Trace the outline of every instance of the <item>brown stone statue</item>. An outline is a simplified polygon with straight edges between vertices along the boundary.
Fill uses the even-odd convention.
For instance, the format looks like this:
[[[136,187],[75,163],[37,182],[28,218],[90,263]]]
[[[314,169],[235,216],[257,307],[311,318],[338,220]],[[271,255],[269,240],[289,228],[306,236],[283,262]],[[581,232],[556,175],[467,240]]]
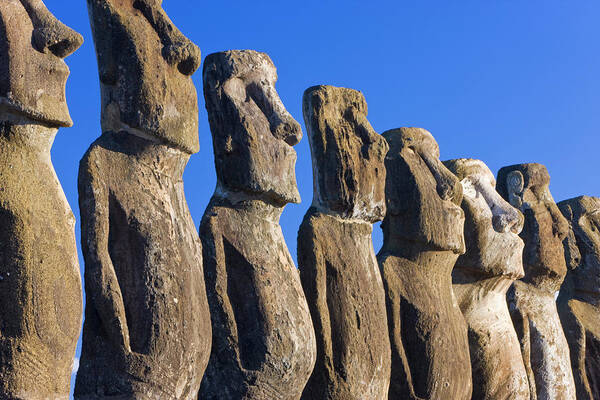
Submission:
[[[280,216],[286,204],[300,202],[295,175],[296,154],[293,148],[302,137],[301,127],[286,110],[275,89],[277,74],[271,59],[265,54],[249,50],[211,54],[206,58],[203,71],[204,93],[213,140],[217,180],[217,187],[201,223],[200,234],[203,244],[205,275],[213,328],[213,346],[210,360],[200,391],[200,400],[298,400],[314,366],[316,354],[314,330],[298,273],[285,243],[279,222]]]
[[[525,215],[524,228],[520,236],[525,242],[523,261],[525,276],[515,282],[508,292],[508,301],[512,319],[519,339],[529,383],[531,400],[568,400],[575,399],[575,390],[568,347],[557,311],[555,295],[559,290],[567,272],[562,242],[568,234],[568,224],[556,205],[549,190],[550,177],[545,167],[539,164],[520,164],[502,168],[498,174],[497,189],[501,196]]]
[[[315,369],[303,393],[302,400],[378,400],[387,399],[390,375],[390,351],[384,289],[372,243],[372,224],[383,219],[385,212],[385,170],[384,159],[388,149],[385,139],[375,132],[367,120],[367,105],[363,95],[354,90],[329,86],[318,86],[308,89],[304,94],[303,109],[312,154],[314,178],[314,196],[312,205],[305,216],[298,234],[298,259],[300,274],[316,331],[318,355]]]
[[[572,230],[565,244],[565,253],[569,269],[558,298],[558,311],[570,349],[571,361],[578,400],[593,400],[600,399],[600,198],[584,196],[560,202],[558,206],[571,225]]]
[[[83,42],[82,37],[56,19],[40,0],[0,0],[0,399],[17,400],[68,399],[69,385],[82,316],[82,293],[74,229],[75,220],[51,162],[50,151],[58,128],[72,126],[65,96],[65,86],[69,71],[63,59],[75,51]]]
[[[387,310],[392,352],[391,377],[389,399],[441,399],[464,400],[471,399],[472,389],[471,367],[466,323],[452,291],[452,270],[459,255],[465,252],[463,232],[465,216],[460,206],[463,197],[461,183],[439,160],[439,148],[433,136],[422,128],[400,128],[382,134],[391,146],[385,161],[387,173],[386,186],[387,213],[383,223],[384,243],[378,257],[386,292]]]
[[[482,161],[470,159],[458,159],[443,163],[460,179],[463,189],[462,207],[465,214],[465,233],[466,253],[458,258],[452,274],[454,291],[468,326],[473,383],[473,399],[482,400],[530,400],[529,386],[519,343],[509,312],[506,300],[506,293],[514,280],[524,277],[522,258],[524,244],[518,235],[523,227],[523,215],[509,204],[497,193],[494,175]]]
[[[79,176],[79,191],[82,222],[82,244],[86,266],[85,278],[87,299],[81,360],[75,391],[76,399],[195,399],[210,355],[211,337],[210,319],[203,276],[201,244],[185,200],[182,175],[190,155],[198,150],[198,134],[197,97],[191,76],[200,64],[200,53],[197,47],[183,36],[168,18],[158,1],[122,0],[87,0],[98,59],[102,97],[102,136],[93,143],[81,162]]]

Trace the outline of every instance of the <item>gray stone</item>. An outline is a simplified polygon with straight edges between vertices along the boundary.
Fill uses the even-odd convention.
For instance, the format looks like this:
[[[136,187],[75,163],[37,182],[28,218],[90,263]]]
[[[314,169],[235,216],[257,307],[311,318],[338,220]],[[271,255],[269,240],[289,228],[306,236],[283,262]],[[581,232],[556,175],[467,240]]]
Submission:
[[[88,0],[88,6],[98,57],[102,95],[102,136],[93,143],[81,162],[79,174],[79,191],[82,222],[82,244],[86,265],[85,279],[87,300],[82,353],[75,391],[76,399],[195,399],[210,355],[211,337],[210,317],[203,276],[201,244],[185,200],[182,175],[191,153],[197,149],[197,115],[196,92],[190,76],[199,64],[199,50],[174,27],[158,2],[123,0]]]
[[[528,400],[530,396],[528,381],[518,339],[511,319],[506,300],[506,293],[514,280],[524,277],[522,258],[524,244],[518,235],[523,229],[523,215],[508,203],[497,193],[494,175],[482,161],[470,159],[449,160],[443,163],[460,179],[463,189],[462,207],[465,214],[465,233],[466,253],[458,258],[453,271],[453,289],[468,326],[473,383],[473,398],[480,400],[515,399]]]
[[[555,295],[560,288],[567,271],[562,242],[568,234],[568,224],[556,205],[549,190],[550,177],[544,165],[531,163],[515,165],[502,168],[498,174],[497,189],[504,199],[523,213],[525,218],[524,229],[520,235],[525,244],[523,255],[524,277],[516,281],[508,292],[508,301],[512,319],[519,339],[529,382],[531,399],[547,400],[554,399],[570,400],[575,398],[575,391],[568,346],[557,311]]]
[[[465,252],[463,231],[465,217],[460,205],[463,197],[461,183],[439,160],[439,148],[433,136],[423,128],[399,128],[382,134],[391,146],[385,161],[387,174],[386,185],[387,214],[383,222],[384,244],[378,255],[378,259],[386,291],[387,312],[392,352],[391,381],[389,399],[444,399],[463,400],[471,399],[472,389],[471,367],[466,323],[452,290],[452,270],[459,255]]]
[[[315,326],[318,356],[315,369],[303,393],[302,400],[378,400],[387,399],[390,375],[390,347],[386,315],[385,294],[372,243],[372,224],[383,219],[385,212],[385,170],[384,159],[388,149],[385,139],[375,132],[367,120],[367,105],[363,95],[358,91],[330,86],[319,86],[308,89],[304,94],[303,109],[312,153],[314,177],[314,196],[312,205],[305,216],[298,234],[298,259],[300,274]]]
[[[296,156],[293,146],[301,140],[302,133],[299,125],[286,110],[275,89],[277,77],[275,66],[266,54],[245,50],[211,54],[206,58],[203,72],[204,92],[213,141],[217,179],[217,187],[201,223],[200,234],[203,243],[205,276],[213,329],[213,346],[210,360],[200,391],[200,400],[298,400],[314,366],[316,353],[314,330],[298,273],[285,243],[279,222],[280,216],[286,203],[300,201],[294,172]]]
[[[569,269],[558,299],[558,312],[569,344],[572,367],[578,400],[594,400],[600,398],[600,198],[584,196],[561,202],[557,205],[570,224],[571,228],[570,234],[565,241],[565,255]]]
[[[58,128],[72,126],[66,101],[65,86],[69,71],[63,60],[83,43],[82,37],[56,19],[40,0],[1,0],[0,5],[0,398],[16,400],[68,399],[70,378],[82,319],[82,294],[74,229],[75,219],[51,163],[50,152]]]

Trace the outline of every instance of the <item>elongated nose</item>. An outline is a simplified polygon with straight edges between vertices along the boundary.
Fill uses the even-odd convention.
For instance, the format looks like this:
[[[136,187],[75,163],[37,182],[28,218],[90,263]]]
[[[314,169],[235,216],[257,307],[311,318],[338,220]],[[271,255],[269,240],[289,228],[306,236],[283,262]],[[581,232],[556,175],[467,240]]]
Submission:
[[[43,53],[50,53],[62,59],[70,55],[78,49],[83,43],[83,37],[78,33],[61,22],[47,9],[41,0],[21,0],[31,19],[34,27],[32,41],[35,49]]]
[[[494,230],[501,233],[511,232],[517,234],[521,233],[524,225],[524,217],[522,213],[505,201],[498,195],[498,198],[493,205],[492,210],[493,215],[492,220]]]
[[[77,50],[83,43],[83,37],[78,33],[58,21],[54,23],[41,26],[34,29],[33,36],[33,41],[37,50],[45,53],[49,52],[62,59],[66,58]]]
[[[447,169],[439,159],[427,152],[422,152],[421,156],[427,165],[435,179],[437,184],[436,188],[439,196],[444,200],[448,200],[453,202],[458,205],[461,204],[463,193],[461,183],[451,171]]]
[[[189,40],[182,35],[179,35],[180,37],[175,38],[176,40],[164,48],[164,56],[168,63],[172,65],[176,65],[180,73],[187,76],[193,75],[200,65],[201,53],[199,48]]]

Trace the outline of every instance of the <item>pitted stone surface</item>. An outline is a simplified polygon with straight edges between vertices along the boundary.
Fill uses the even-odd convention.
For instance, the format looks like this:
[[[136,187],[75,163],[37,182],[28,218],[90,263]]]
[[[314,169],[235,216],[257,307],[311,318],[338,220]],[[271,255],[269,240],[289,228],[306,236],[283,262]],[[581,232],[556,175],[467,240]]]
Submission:
[[[501,196],[525,215],[524,229],[520,235],[525,244],[523,255],[524,277],[516,282],[509,290],[507,296],[512,319],[519,339],[529,383],[531,399],[545,400],[556,399],[575,400],[575,389],[568,346],[557,311],[555,294],[560,288],[567,272],[562,242],[568,235],[568,224],[556,205],[549,190],[550,177],[545,167],[539,164],[520,164],[502,168],[498,174],[497,189]]]
[[[65,86],[69,71],[63,60],[82,44],[82,37],[56,19],[40,0],[2,0],[0,4],[0,399],[20,400],[68,399],[71,374],[82,317],[82,292],[74,230],[75,220],[51,162],[50,152],[58,127],[72,126],[65,97]]]
[[[462,208],[465,213],[465,233],[466,253],[458,258],[453,271],[453,289],[468,326],[473,382],[473,398],[480,400],[513,399],[528,400],[530,396],[527,376],[517,336],[509,312],[506,300],[506,292],[515,279],[524,277],[522,258],[524,244],[518,235],[523,227],[523,215],[509,204],[496,192],[494,175],[482,161],[470,159],[458,159],[443,162],[460,180],[463,188]]]
[[[308,89],[304,94],[303,109],[312,153],[315,191],[313,202],[305,217],[298,234],[298,258],[300,274],[315,326],[318,354],[315,369],[303,393],[302,399],[311,400],[379,400],[387,398],[390,375],[390,348],[385,303],[385,294],[372,243],[372,224],[382,219],[385,213],[385,170],[384,159],[388,149],[385,139],[376,133],[367,120],[367,105],[362,93],[353,90],[328,86],[319,86]]]
[[[201,223],[200,234],[203,244],[205,275],[213,328],[213,346],[210,361],[203,380],[199,398],[203,400],[298,400],[314,366],[316,354],[314,330],[298,273],[285,243],[279,222],[285,204],[300,201],[294,171],[296,156],[293,146],[301,139],[302,133],[299,125],[286,110],[275,89],[277,74],[273,64],[267,54],[246,50],[212,54],[206,58],[203,72],[204,92],[213,140],[217,178],[217,187]]]
[[[565,255],[569,269],[558,299],[558,311],[569,346],[572,366],[578,400],[592,400],[600,398],[600,208],[600,198],[584,196],[561,202],[557,205],[570,224],[572,230],[565,242]]]
[[[82,245],[86,266],[85,278],[87,299],[82,352],[75,390],[75,399],[196,399],[211,348],[211,326],[203,274],[201,245],[185,199],[182,175],[187,162],[197,143],[197,116],[196,93],[190,76],[199,64],[199,50],[172,25],[158,2],[123,0],[89,0],[88,4],[98,59],[102,91],[103,133],[91,146],[81,161],[79,175],[79,197],[82,220]]]
[[[466,323],[452,290],[452,270],[458,256],[464,253],[464,213],[460,207],[463,195],[460,182],[439,160],[439,148],[432,135],[423,128],[401,128],[383,133],[390,146],[385,162],[387,174],[386,185],[387,214],[383,222],[384,244],[377,257],[385,286],[389,329],[392,352],[391,380],[389,399],[471,399],[472,389],[471,367]]]

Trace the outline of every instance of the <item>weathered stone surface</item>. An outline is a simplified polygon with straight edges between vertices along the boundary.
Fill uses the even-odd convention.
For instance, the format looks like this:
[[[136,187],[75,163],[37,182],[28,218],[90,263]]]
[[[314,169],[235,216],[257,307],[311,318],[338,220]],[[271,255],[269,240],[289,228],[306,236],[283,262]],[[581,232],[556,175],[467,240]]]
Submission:
[[[303,109],[312,153],[314,178],[314,196],[312,205],[305,216],[298,234],[298,260],[301,278],[315,327],[317,343],[317,359],[314,371],[303,393],[302,400],[378,400],[387,399],[390,375],[390,347],[386,315],[385,294],[372,243],[372,223],[379,221],[385,216],[385,170],[384,159],[388,149],[385,139],[375,132],[367,120],[367,104],[362,94],[355,90],[325,86],[309,88],[304,94]]]
[[[314,366],[316,349],[313,327],[298,273],[285,243],[279,222],[285,204],[300,201],[294,172],[296,156],[293,146],[300,141],[302,134],[300,126],[286,110],[275,90],[276,70],[267,54],[246,50],[211,54],[206,58],[203,73],[205,98],[213,140],[217,178],[217,187],[201,223],[200,234],[203,243],[205,275],[213,328],[213,346],[210,361],[200,389],[200,400],[298,400]]]
[[[386,197],[387,213],[382,225],[384,236],[384,245],[377,256],[385,285],[389,329],[392,351],[391,381],[389,399],[470,399],[472,391],[471,367],[466,323],[452,291],[452,270],[458,256],[465,251],[463,231],[465,216],[460,206],[462,199],[462,188],[459,181],[439,160],[439,148],[432,135],[423,128],[400,128],[383,133],[390,146],[385,162],[387,172],[386,185]]]
[[[566,267],[562,242],[568,234],[568,224],[556,205],[549,190],[550,177],[545,167],[539,164],[520,164],[502,168],[498,174],[497,189],[501,196],[525,215],[524,228],[520,235],[525,244],[523,255],[524,277],[516,281],[508,292],[508,302],[515,329],[519,338],[525,366],[528,376],[531,399],[547,400],[552,399],[575,399],[575,391],[568,347],[557,311],[555,294],[560,288],[566,273]]]
[[[594,400],[600,398],[600,198],[584,196],[558,203],[560,210],[570,223],[572,229],[565,243],[565,253],[569,269],[558,299],[558,311],[569,346],[577,396],[577,400]]]
[[[185,200],[182,175],[197,138],[197,115],[196,92],[190,77],[199,63],[199,50],[174,27],[157,2],[117,0],[89,0],[88,5],[99,60],[103,110],[103,135],[93,143],[80,164],[79,189],[87,301],[82,353],[75,391],[76,399],[195,399],[209,358],[211,341],[210,318],[203,277],[201,244]],[[135,123],[129,117],[137,115]]]
[[[473,398],[480,400],[519,399],[528,400],[530,396],[527,376],[518,339],[509,312],[506,300],[506,292],[515,279],[524,277],[522,258],[524,244],[518,235],[523,229],[523,215],[509,204],[497,193],[494,175],[482,161],[470,159],[458,159],[444,162],[447,168],[455,174],[461,182],[463,189],[462,207],[465,214],[465,235],[466,253],[458,258],[452,274],[454,291],[468,326],[473,383]]]
[[[0,398],[29,400],[68,399],[69,385],[82,316],[82,295],[74,228],[75,220],[50,160],[50,150],[58,128],[72,126],[65,97],[65,86],[69,71],[63,60],[82,44],[82,37],[61,23],[50,13],[41,0],[1,0],[0,5]]]

